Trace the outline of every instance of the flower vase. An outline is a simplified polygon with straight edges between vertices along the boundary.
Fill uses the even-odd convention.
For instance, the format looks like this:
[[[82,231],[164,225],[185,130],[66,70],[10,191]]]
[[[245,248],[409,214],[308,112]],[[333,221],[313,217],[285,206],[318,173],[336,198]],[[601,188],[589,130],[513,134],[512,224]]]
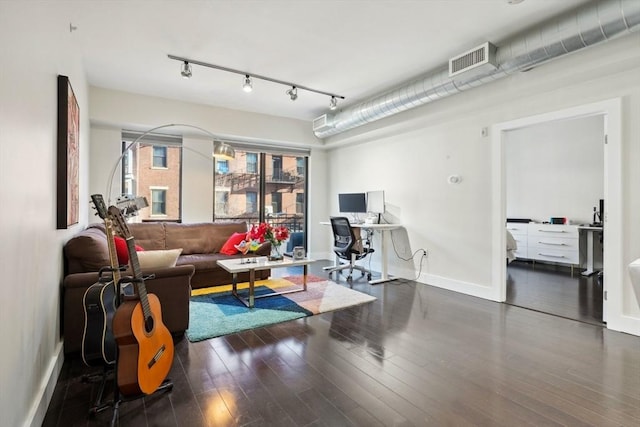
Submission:
[[[272,243],[270,256],[269,257],[269,261],[279,261],[283,259],[283,256],[281,252],[281,245],[276,245]]]

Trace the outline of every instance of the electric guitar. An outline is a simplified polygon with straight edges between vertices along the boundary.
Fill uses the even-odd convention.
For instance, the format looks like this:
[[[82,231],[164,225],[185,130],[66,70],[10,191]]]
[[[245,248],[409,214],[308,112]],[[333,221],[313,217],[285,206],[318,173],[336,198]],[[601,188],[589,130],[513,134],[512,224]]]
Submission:
[[[171,368],[174,354],[173,338],[163,322],[160,302],[156,295],[147,293],[135,248],[135,241],[129,230],[122,212],[116,206],[109,206],[108,214],[118,232],[126,241],[133,278],[121,279],[134,283],[136,288],[136,295],[126,297],[117,309],[113,321],[113,331],[118,347],[117,381],[120,392],[125,396],[136,395],[141,393],[150,394],[157,390],[166,378]]]
[[[98,215],[104,222],[110,262],[110,267],[105,267],[100,270],[98,282],[90,286],[85,292],[83,298],[84,320],[84,327],[82,341],[82,359],[87,366],[112,365],[116,362],[116,344],[112,329],[112,321],[116,311],[117,284],[120,279],[120,274],[113,234],[112,224],[107,215],[107,209],[101,194],[93,194],[91,198]]]

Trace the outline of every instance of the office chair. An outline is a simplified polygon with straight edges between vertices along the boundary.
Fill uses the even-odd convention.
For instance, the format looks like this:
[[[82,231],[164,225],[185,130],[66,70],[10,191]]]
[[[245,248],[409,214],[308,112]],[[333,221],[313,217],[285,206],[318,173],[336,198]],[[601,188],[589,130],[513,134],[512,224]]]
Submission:
[[[367,279],[371,281],[371,272],[363,267],[355,264],[358,259],[359,261],[375,251],[371,247],[370,230],[367,231],[367,236],[364,246],[362,239],[356,237],[349,221],[347,217],[330,217],[334,240],[333,250],[339,259],[348,261],[348,263],[339,265],[329,270],[328,273],[330,278],[333,272],[340,272],[349,268],[349,273],[346,280],[352,282],[352,273],[354,269],[360,271],[362,276],[367,275]]]

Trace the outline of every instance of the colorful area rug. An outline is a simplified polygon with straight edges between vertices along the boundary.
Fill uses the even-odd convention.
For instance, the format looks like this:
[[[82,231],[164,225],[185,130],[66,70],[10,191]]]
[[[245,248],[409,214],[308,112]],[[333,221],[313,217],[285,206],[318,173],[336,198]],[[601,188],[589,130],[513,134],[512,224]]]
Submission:
[[[231,294],[231,286],[219,286],[194,290],[191,295],[189,329],[185,332],[190,342],[195,342],[287,321],[370,302],[376,298],[316,276],[308,275],[307,291],[256,299],[254,309],[249,309]],[[300,288],[301,275],[258,281],[255,285],[255,295],[261,295],[276,290],[281,291]],[[238,284],[239,293],[247,293],[248,283]]]

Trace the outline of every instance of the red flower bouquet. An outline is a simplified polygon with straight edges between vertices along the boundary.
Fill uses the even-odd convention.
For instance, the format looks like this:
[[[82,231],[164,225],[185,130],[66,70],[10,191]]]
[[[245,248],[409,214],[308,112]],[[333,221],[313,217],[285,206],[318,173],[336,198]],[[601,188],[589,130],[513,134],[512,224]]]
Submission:
[[[280,249],[281,243],[289,238],[289,230],[284,226],[273,226],[267,223],[260,223],[260,224],[252,226],[247,235],[247,239],[255,240],[261,243],[267,241],[271,243],[273,253],[271,258],[276,259],[281,259]]]

